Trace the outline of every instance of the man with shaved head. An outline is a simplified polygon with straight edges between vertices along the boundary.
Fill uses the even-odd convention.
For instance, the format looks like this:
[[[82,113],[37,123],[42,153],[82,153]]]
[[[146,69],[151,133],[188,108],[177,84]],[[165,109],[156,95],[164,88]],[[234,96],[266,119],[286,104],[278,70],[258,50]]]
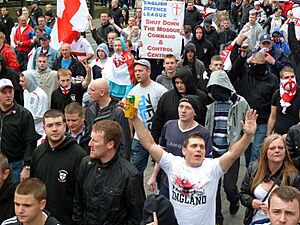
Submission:
[[[123,112],[119,110],[117,106],[118,100],[110,96],[109,93],[110,93],[108,81],[103,78],[99,78],[92,81],[88,89],[88,92],[92,101],[86,110],[86,124],[89,130],[91,129],[94,123],[101,120],[112,120],[117,122],[121,125],[123,132],[123,136],[120,145],[118,149],[119,153],[124,157],[129,160],[130,158],[131,141],[129,124],[127,119],[124,116]]]
[[[86,71],[84,66],[78,59],[75,55],[71,54],[71,51],[70,44],[66,43],[63,43],[61,46],[59,51],[60,51],[61,56],[56,59],[53,65],[52,69],[57,71],[61,68],[69,69],[72,73],[73,78],[74,77],[79,76],[86,76]]]

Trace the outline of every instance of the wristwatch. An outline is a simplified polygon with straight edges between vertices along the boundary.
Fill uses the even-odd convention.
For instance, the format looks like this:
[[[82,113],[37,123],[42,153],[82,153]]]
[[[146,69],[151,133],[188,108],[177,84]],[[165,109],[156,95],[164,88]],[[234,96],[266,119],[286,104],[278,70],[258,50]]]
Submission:
[[[23,167],[27,170],[30,170],[30,166],[25,166]]]

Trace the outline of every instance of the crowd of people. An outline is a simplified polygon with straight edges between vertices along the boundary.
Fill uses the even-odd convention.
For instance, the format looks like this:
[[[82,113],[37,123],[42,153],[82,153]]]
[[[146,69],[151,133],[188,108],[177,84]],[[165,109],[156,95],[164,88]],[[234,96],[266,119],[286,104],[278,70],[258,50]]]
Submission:
[[[285,0],[234,0],[185,0],[184,25],[181,30],[182,44],[181,59],[168,53],[161,59],[139,58],[139,50],[146,41],[141,39],[143,11],[139,1],[109,0],[101,1],[102,6],[107,9],[100,13],[100,25],[90,15],[90,32],[97,46],[95,51],[83,32],[79,33],[71,43],[62,43],[58,51],[51,47],[51,34],[55,21],[56,14],[51,5],[46,5],[44,12],[36,0],[30,2],[31,10],[26,7],[16,9],[17,21],[13,20],[5,6],[1,8],[0,30],[0,224],[57,224],[72,225],[77,224],[150,225],[222,225],[226,222],[222,213],[221,189],[223,185],[231,216],[237,214],[241,203],[246,209],[244,220],[240,224],[278,224],[297,225],[300,221],[300,85],[300,46],[298,30],[298,2]],[[240,188],[237,184],[240,166],[240,158],[244,153],[247,170]],[[134,117],[124,117],[128,102],[134,96]],[[149,180],[145,180],[144,173],[149,163],[149,153],[155,164]],[[144,188],[159,193],[146,197]],[[211,13],[199,12],[200,7],[209,8]],[[228,59],[224,60],[224,50],[229,51]],[[129,13],[130,6],[135,14]]]

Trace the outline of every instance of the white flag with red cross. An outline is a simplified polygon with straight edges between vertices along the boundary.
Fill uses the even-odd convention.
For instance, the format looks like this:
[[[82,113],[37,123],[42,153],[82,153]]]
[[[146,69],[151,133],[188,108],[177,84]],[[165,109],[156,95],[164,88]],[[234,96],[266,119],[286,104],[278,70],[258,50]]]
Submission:
[[[57,0],[57,16],[55,24],[53,29],[51,33],[51,41],[50,45],[55,49],[59,49],[62,43],[67,43],[71,44],[79,32],[83,32],[87,30],[89,25],[88,18],[89,13],[87,5],[86,0]]]

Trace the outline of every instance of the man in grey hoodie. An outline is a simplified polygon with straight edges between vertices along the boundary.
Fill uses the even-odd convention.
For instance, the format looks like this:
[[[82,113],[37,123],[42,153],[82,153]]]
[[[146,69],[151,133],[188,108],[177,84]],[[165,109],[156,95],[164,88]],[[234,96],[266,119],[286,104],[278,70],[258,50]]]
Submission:
[[[211,73],[211,75],[207,85],[209,96],[214,100],[211,104],[207,106],[206,120],[205,125],[212,137],[213,153],[213,158],[218,158],[228,151],[231,146],[241,138],[242,134],[242,128],[240,121],[244,119],[249,107],[247,101],[241,96],[237,94],[225,71],[221,70],[218,70]],[[238,158],[224,175],[224,180],[223,184],[227,199],[230,203],[229,212],[231,215],[235,215],[239,208],[239,198],[238,189],[236,185],[238,177],[240,162]],[[216,200],[216,224],[223,224],[224,219],[221,210],[221,204],[222,206],[220,195],[221,180],[220,178]]]
[[[34,119],[34,123],[36,132],[41,135],[44,133],[43,128],[42,119],[44,114],[48,109],[48,97],[44,90],[40,88],[37,84],[36,79],[36,71],[32,70],[25,70],[27,71],[23,71],[20,75],[20,85],[22,86],[24,99],[24,107],[30,111]]]
[[[166,54],[164,58],[163,67],[166,69],[162,72],[163,73],[156,78],[156,82],[162,85],[168,89],[169,90],[175,89],[174,88],[172,80],[172,79],[176,72],[176,57],[172,54]]]

